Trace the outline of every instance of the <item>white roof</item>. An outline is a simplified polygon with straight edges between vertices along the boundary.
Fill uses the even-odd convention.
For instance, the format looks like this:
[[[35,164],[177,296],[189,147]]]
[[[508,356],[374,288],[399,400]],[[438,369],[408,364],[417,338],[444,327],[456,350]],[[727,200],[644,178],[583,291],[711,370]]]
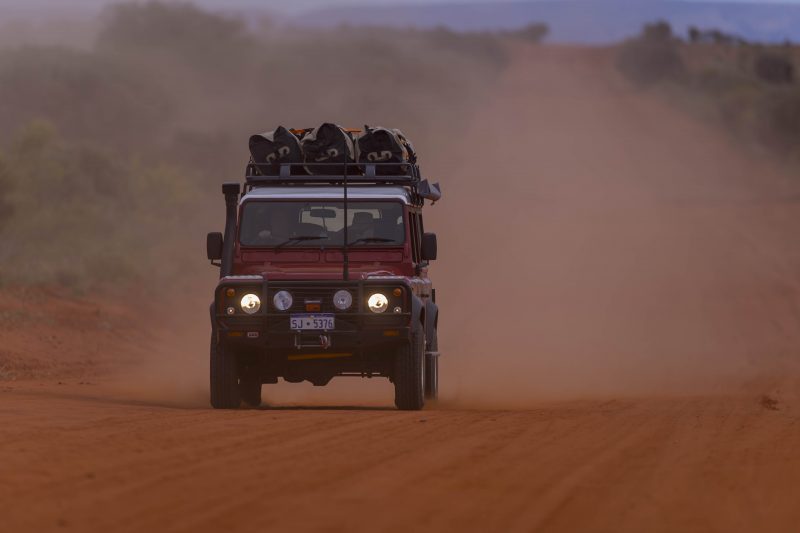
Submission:
[[[274,187],[256,187],[244,196],[240,203],[249,200],[286,200],[297,199],[306,200],[310,199],[331,200],[343,200],[343,188],[339,186],[276,186]],[[411,204],[410,192],[402,186],[365,186],[353,185],[348,187],[348,200],[386,200],[399,201],[405,204]]]

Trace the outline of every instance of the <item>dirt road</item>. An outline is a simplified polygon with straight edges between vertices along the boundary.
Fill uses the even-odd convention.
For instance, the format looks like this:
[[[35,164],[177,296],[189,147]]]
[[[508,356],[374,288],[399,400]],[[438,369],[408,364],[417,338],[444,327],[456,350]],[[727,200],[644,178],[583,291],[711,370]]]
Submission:
[[[0,381],[0,531],[533,531],[674,532],[797,531],[800,520],[800,372],[798,366],[800,303],[800,186],[768,161],[744,153],[717,131],[671,109],[654,95],[633,91],[614,75],[607,52],[546,48],[522,50],[472,128],[449,154],[454,157],[470,148],[477,156],[445,175],[444,157],[429,166],[445,176],[446,200],[432,210],[427,226],[439,230],[443,257],[434,271],[443,299],[443,400],[422,413],[403,413],[390,409],[391,393],[385,383],[342,382],[330,389],[266,388],[270,409],[212,412],[204,401],[206,327],[199,312],[196,332],[159,324],[160,336],[185,350],[161,349],[142,362],[144,331],[125,332],[125,310],[115,309],[98,329],[38,347],[40,357],[69,357],[71,364],[52,364],[40,380]],[[28,361],[37,336],[20,337],[24,324],[0,329],[0,353],[17,350]],[[86,378],[84,358],[112,368],[107,352],[116,342],[123,362],[110,377],[99,371]],[[73,315],[91,319],[93,310],[68,306]]]
[[[748,396],[735,397],[592,401],[547,405],[525,410],[476,411],[440,408],[420,413],[402,413],[378,408],[276,409],[222,413],[209,410],[161,407],[111,395],[90,385],[20,389],[1,395],[0,490],[4,531],[44,531],[61,527],[79,531],[289,531],[293,530],[362,531],[794,531],[799,518],[796,485],[800,475],[798,410],[779,403],[776,411]]]

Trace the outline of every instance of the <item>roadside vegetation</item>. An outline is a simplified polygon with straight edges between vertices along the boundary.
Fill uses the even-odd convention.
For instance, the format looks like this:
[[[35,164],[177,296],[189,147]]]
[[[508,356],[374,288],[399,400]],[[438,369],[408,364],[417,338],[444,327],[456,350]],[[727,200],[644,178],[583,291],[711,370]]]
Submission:
[[[3,193],[2,219],[3,245],[0,249],[0,263],[5,281],[19,283],[53,283],[73,288],[86,288],[89,283],[118,283],[140,273],[139,265],[159,265],[156,275],[171,275],[189,266],[184,256],[167,252],[162,263],[157,256],[164,238],[192,237],[185,228],[197,227],[199,216],[194,213],[193,204],[200,198],[187,173],[168,163],[146,164],[134,156],[112,151],[87,142],[72,143],[65,140],[50,122],[35,120],[18,130],[0,161],[0,181]]]
[[[789,43],[777,44],[752,43],[720,31],[691,28],[685,37],[675,35],[668,24],[661,22],[645,26],[640,36],[626,42],[618,50],[617,65],[624,75],[640,86],[663,90],[694,112],[703,114],[720,123],[737,138],[759,149],[767,149],[779,155],[792,164],[800,165],[800,46]]]
[[[481,100],[506,63],[505,39],[514,38],[536,41],[543,37],[547,28],[533,27],[508,35],[460,34],[441,29],[426,31],[367,28],[304,32],[277,28],[264,21],[244,21],[206,12],[189,4],[150,2],[119,4],[105,12],[93,48],[10,46],[0,49],[0,223],[0,284],[56,284],[80,289],[98,283],[122,283],[154,275],[167,276],[203,267],[203,235],[223,223],[219,183],[239,179],[248,155],[246,140],[250,134],[277,126],[312,126],[324,120],[359,126],[365,122],[400,127],[418,144],[434,145],[444,132],[466,126],[471,108]]]

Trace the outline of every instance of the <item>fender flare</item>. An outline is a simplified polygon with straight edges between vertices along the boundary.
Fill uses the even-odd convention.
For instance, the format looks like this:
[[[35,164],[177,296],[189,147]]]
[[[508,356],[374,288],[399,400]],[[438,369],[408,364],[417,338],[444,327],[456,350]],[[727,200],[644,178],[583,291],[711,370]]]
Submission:
[[[426,302],[425,323],[425,327],[428,350],[433,351],[437,351],[439,346],[435,346],[434,337],[437,329],[439,313],[438,306],[435,302],[429,300]]]
[[[216,324],[215,309],[215,302],[211,302],[209,309],[209,314],[211,326],[212,339],[213,338],[218,342],[219,342]]]
[[[425,302],[420,298],[412,293],[411,300],[412,307],[411,312],[411,325],[412,329],[415,325],[419,325],[424,328],[426,324],[426,314]]]

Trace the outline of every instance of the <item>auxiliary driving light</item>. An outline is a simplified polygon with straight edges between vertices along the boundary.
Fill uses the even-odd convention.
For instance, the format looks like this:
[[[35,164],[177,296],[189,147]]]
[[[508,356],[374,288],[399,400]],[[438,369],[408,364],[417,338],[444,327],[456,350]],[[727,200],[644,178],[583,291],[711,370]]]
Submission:
[[[388,307],[388,301],[387,297],[383,294],[379,293],[375,293],[370,296],[368,300],[368,306],[370,310],[374,313],[381,313],[385,312]]]
[[[281,290],[274,295],[273,300],[274,305],[277,309],[281,311],[285,311],[292,307],[293,302],[293,298],[291,294],[287,291]]]
[[[256,295],[251,293],[245,295],[241,300],[241,307],[244,312],[248,314],[253,314],[259,311],[261,305],[260,298]]]
[[[340,310],[345,310],[351,307],[353,299],[351,293],[346,290],[339,290],[334,294],[333,301],[335,307]]]

